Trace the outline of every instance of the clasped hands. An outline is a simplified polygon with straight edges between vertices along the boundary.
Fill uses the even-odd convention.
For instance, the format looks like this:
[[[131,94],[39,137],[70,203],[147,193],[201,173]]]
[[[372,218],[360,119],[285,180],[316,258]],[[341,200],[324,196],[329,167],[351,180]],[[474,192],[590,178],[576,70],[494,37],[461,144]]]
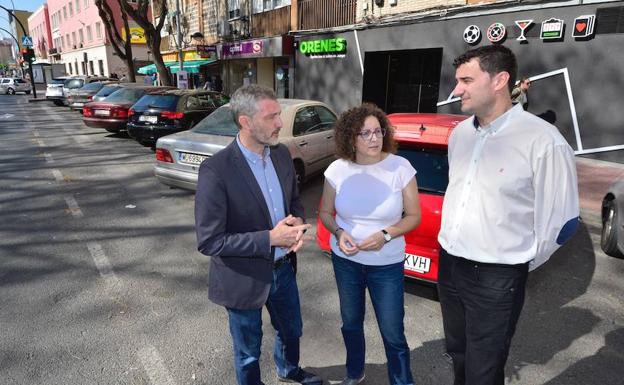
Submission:
[[[378,251],[384,246],[385,240],[382,232],[378,231],[372,234],[359,243],[359,244],[354,241],[353,237],[344,230],[340,230],[338,233],[338,246],[342,252],[349,256],[354,255],[359,251]]]
[[[312,226],[309,224],[305,224],[301,218],[289,215],[278,222],[276,226],[271,230],[269,231],[270,237],[270,242],[271,246],[288,248],[287,252],[296,252],[300,249],[304,242],[312,238],[304,236],[304,232]]]

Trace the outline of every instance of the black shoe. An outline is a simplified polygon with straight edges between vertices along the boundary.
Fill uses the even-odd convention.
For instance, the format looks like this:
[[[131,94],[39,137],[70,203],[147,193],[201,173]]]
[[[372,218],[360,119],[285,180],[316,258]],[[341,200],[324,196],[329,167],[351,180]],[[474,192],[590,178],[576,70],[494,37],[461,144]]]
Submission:
[[[319,376],[299,368],[299,371],[294,375],[286,378],[277,376],[280,382],[293,383],[297,383],[305,385],[323,385],[323,379]]]

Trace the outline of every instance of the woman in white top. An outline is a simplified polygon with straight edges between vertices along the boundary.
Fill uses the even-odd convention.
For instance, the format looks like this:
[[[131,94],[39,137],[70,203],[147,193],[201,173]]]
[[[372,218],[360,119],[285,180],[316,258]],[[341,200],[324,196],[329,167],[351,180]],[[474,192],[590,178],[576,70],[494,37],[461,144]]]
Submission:
[[[410,367],[410,352],[405,338],[403,322],[404,314],[403,269],[405,242],[403,235],[416,227],[420,221],[420,209],[415,170],[407,160],[393,154],[396,148],[392,129],[386,116],[379,108],[371,104],[363,104],[342,114],[335,126],[336,149],[339,159],[333,162],[326,170],[320,217],[324,225],[332,234],[330,241],[335,275],[339,294],[343,336],[347,354],[346,365],[347,375],[341,385],[356,385],[364,379],[365,345],[363,325],[365,313],[365,290],[369,292],[385,347],[390,385],[408,385],[413,383]]]

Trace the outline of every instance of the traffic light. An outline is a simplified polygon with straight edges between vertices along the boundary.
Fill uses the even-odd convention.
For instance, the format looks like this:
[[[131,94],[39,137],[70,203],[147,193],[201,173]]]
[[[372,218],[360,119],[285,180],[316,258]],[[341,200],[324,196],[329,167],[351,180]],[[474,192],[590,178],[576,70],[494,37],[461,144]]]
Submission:
[[[21,48],[21,54],[24,61],[29,62],[33,61],[35,57],[35,54],[33,49],[29,47],[23,47],[25,48]]]

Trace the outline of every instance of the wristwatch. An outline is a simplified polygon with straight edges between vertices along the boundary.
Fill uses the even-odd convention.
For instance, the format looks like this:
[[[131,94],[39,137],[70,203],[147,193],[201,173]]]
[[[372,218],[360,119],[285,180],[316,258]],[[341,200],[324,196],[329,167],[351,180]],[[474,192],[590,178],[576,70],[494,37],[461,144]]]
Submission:
[[[392,236],[384,229],[383,229],[380,231],[384,234],[383,235],[385,242],[386,243],[390,242],[392,240]]]

